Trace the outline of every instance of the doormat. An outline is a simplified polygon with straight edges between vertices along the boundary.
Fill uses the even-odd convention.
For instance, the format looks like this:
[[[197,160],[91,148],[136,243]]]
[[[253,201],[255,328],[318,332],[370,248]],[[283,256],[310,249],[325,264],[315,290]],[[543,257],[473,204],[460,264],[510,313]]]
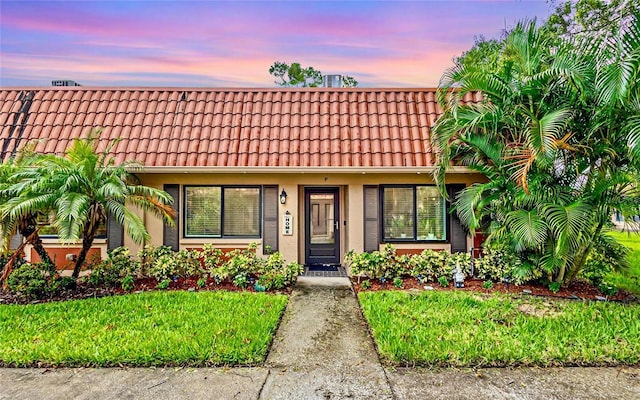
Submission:
[[[311,271],[322,271],[333,272],[337,272],[338,270],[339,265],[325,264],[311,264],[313,265],[308,265],[308,270]]]

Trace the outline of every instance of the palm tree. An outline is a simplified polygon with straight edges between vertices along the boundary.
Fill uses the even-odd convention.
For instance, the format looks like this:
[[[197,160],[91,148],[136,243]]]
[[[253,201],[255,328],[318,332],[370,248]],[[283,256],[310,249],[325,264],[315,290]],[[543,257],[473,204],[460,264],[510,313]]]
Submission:
[[[42,212],[46,213],[52,209],[56,197],[51,194],[49,188],[43,187],[41,181],[39,185],[32,185],[36,177],[32,166],[38,158],[31,152],[30,148],[26,148],[15,157],[0,165],[0,236],[2,240],[2,250],[6,251],[13,236],[19,234],[26,239],[24,244],[32,245],[43,263],[53,268],[54,264],[45,249],[39,234],[38,214]],[[29,197],[28,207],[16,207],[14,206]]]
[[[40,176],[38,183],[54,189],[49,193],[55,196],[54,208],[55,212],[54,225],[61,240],[66,241],[82,240],[82,247],[75,264],[72,276],[77,278],[101,224],[105,223],[110,214],[125,230],[136,243],[142,243],[150,238],[143,221],[129,206],[136,207],[160,217],[168,223],[173,225],[174,211],[171,207],[172,199],[166,192],[139,184],[135,176],[128,171],[139,170],[140,166],[132,162],[117,165],[114,159],[107,154],[116,142],[111,142],[107,149],[101,153],[97,151],[99,131],[86,138],[74,140],[63,157],[53,155],[45,156],[39,159],[35,171]],[[26,196],[15,202],[15,207],[28,209],[33,198]]]
[[[574,277],[583,266],[596,241],[606,229],[608,220],[614,208],[630,214],[637,213],[640,200],[638,194],[640,123],[638,88],[640,37],[637,25],[624,31],[618,42],[604,48],[586,43],[565,43],[553,48],[544,32],[536,28],[535,21],[519,23],[503,42],[496,66],[459,64],[444,74],[439,95],[444,112],[434,128],[434,144],[440,148],[441,156],[435,178],[443,189],[446,168],[453,163],[465,165],[487,177],[488,183],[474,184],[460,193],[453,203],[460,218],[471,230],[482,229],[493,240],[505,242],[522,258],[524,269],[545,271],[549,277],[563,283]],[[478,104],[464,105],[461,100],[466,93],[480,91],[485,100]]]

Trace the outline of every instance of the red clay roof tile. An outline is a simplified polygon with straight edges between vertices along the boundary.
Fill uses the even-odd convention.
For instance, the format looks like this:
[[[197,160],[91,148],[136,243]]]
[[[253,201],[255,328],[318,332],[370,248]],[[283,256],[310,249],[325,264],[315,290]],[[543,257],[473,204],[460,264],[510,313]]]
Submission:
[[[29,141],[43,139],[36,147],[38,151],[63,153],[73,138],[85,136],[94,128],[103,128],[100,145],[104,149],[111,139],[123,139],[111,150],[119,161],[134,159],[148,166],[193,166],[234,167],[269,166],[278,167],[396,167],[433,165],[434,155],[430,141],[431,128],[441,112],[433,89],[231,89],[143,88],[0,88],[0,160],[4,160]],[[480,93],[469,93],[463,99],[464,103],[481,101]],[[15,121],[20,129],[13,127]]]

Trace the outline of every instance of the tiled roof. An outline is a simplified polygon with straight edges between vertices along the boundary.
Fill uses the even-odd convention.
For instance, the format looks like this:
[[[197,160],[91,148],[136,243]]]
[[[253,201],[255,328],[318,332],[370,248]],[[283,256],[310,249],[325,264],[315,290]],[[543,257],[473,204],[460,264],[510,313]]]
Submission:
[[[117,161],[136,160],[147,166],[202,167],[411,167],[431,166],[434,161],[434,152],[430,144],[430,131],[440,112],[434,89],[274,89],[134,88],[52,88],[0,88],[0,160],[4,160],[30,140],[39,140],[35,151],[63,154],[72,139],[85,136],[94,128],[102,128],[101,146],[105,146],[111,139],[121,138],[112,151]],[[464,102],[478,101],[477,95],[468,95]]]

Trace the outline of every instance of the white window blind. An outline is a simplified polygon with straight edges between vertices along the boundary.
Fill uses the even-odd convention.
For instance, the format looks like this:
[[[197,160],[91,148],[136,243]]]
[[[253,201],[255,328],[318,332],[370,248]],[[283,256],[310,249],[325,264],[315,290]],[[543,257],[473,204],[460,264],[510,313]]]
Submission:
[[[259,230],[260,210],[260,192],[258,188],[224,188],[224,236],[258,236],[260,232]]]
[[[439,193],[436,187],[420,186],[416,188],[417,214],[417,240],[446,240],[445,233],[445,212],[446,212],[444,199]]]
[[[221,187],[194,187],[185,187],[185,209],[186,213],[185,230],[185,236],[209,236],[218,237],[222,235],[221,228],[221,203],[222,205]]]
[[[446,241],[446,203],[435,186],[408,186],[406,187],[383,187],[382,191],[383,211],[383,235],[385,240],[428,241]]]
[[[414,193],[413,188],[409,187],[394,188],[386,187],[383,189],[384,225],[384,239],[414,239],[413,229],[414,223]]]

